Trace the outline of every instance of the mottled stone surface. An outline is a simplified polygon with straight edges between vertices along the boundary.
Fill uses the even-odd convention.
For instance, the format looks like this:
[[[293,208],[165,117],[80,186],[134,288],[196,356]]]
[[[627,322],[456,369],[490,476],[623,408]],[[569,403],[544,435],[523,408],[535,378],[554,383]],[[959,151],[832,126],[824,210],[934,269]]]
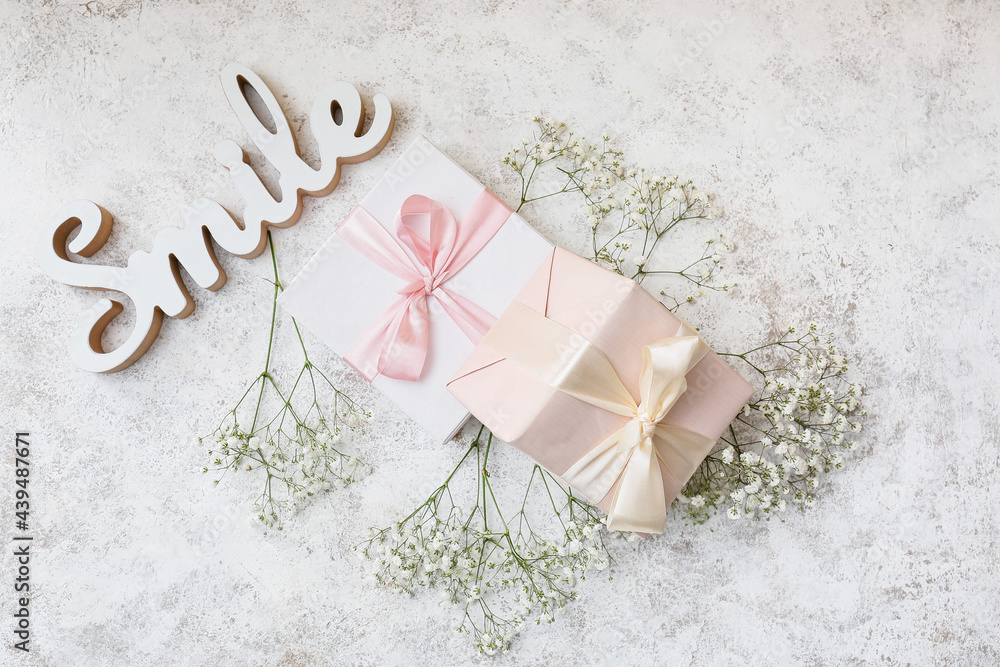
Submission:
[[[422,132],[509,200],[517,187],[499,166],[503,153],[530,130],[531,115],[550,112],[589,136],[609,132],[637,165],[684,175],[717,195],[728,215],[696,236],[724,230],[739,246],[726,272],[743,285],[738,295],[710,297],[684,312],[719,349],[737,350],[764,340],[775,328],[812,320],[837,333],[867,391],[870,424],[848,466],[825,481],[816,509],[778,522],[742,524],[719,518],[700,528],[671,523],[665,536],[617,550],[614,579],[592,578],[579,587],[582,598],[550,625],[530,628],[497,665],[1000,664],[998,556],[998,350],[1000,12],[992,2],[646,2],[396,3],[356,2],[4,2],[0,3],[0,208],[3,416],[6,443],[17,428],[33,432],[33,650],[29,657],[4,648],[3,665],[397,665],[479,663],[469,641],[450,632],[459,619],[432,594],[407,600],[373,586],[352,549],[370,525],[387,524],[427,494],[455,459],[461,446],[437,447],[327,355],[316,353],[379,420],[358,446],[376,473],[347,490],[323,496],[280,534],[265,536],[245,519],[255,486],[239,479],[216,488],[199,471],[206,458],[193,436],[207,433],[259,369],[266,333],[268,263],[223,256],[230,283],[216,295],[194,288],[198,310],[186,321],[169,321],[147,357],[123,373],[102,377],[77,371],[67,360],[65,339],[95,294],[54,283],[37,269],[32,254],[38,231],[50,212],[73,198],[92,198],[116,215],[116,233],[93,261],[120,265],[165,226],[179,224],[182,206],[212,189],[223,203],[239,207],[210,151],[218,139],[246,140],[218,85],[218,72],[233,59],[251,66],[273,86],[296,127],[303,125],[319,86],[339,78],[390,96],[398,113],[397,137],[377,160],[347,169],[339,190],[325,200],[308,200],[301,223],[278,233],[282,269],[291,277],[414,135]],[[526,217],[555,242],[581,250],[586,239],[572,200],[527,210]],[[13,558],[5,545],[0,585],[2,645],[11,642]],[[12,464],[8,449],[0,498],[0,536],[12,536]],[[517,453],[498,452],[500,474],[516,479],[528,465]],[[282,360],[295,361],[290,327],[281,334]]]

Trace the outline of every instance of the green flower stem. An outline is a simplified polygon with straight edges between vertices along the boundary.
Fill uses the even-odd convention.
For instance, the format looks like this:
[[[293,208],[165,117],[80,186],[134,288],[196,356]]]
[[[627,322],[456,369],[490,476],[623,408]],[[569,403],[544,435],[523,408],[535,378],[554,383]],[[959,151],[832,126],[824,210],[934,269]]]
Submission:
[[[273,274],[273,286],[268,341],[263,368],[238,401],[225,415],[209,439],[212,467],[203,468],[204,472],[216,471],[218,484],[229,472],[263,470],[263,488],[257,500],[258,517],[265,525],[281,529],[283,515],[294,511],[316,492],[350,483],[365,471],[365,465],[335,448],[344,427],[354,430],[367,415],[324,374],[311,363],[298,323],[292,318],[303,361],[288,392],[283,391],[271,367],[277,331],[277,300],[283,289],[278,273],[277,258],[272,236],[268,231],[267,239]],[[332,409],[328,411],[320,394],[332,393]],[[243,411],[248,413],[250,427],[245,429],[241,426]],[[306,401],[296,400],[306,387]],[[256,397],[251,406],[246,404],[252,393]],[[324,384],[317,382],[317,374]]]

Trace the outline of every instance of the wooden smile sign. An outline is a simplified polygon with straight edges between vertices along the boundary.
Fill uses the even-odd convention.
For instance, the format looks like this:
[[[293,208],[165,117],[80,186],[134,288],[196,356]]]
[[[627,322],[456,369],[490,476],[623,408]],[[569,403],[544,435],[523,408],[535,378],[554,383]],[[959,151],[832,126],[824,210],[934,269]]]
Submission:
[[[247,67],[233,63],[224,68],[221,78],[225,95],[254,144],[279,173],[280,199],[273,198],[250,166],[242,147],[229,139],[218,143],[214,155],[225,167],[246,204],[242,224],[218,202],[203,197],[189,204],[184,227],[166,227],[155,236],[152,250],[134,252],[124,268],[71,262],[69,252],[88,258],[102,247],[112,232],[112,215],[89,200],[77,200],[62,207],[47,221],[36,250],[38,264],[51,278],[70,285],[91,289],[117,291],[129,297],[135,306],[135,324],[127,340],[114,350],[104,351],[101,340],[106,327],[124,310],[120,302],[104,297],[83,314],[69,341],[69,356],[79,367],[92,372],[116,372],[129,366],[144,354],[159,333],[163,315],[184,319],[196,308],[179,272],[181,266],[199,286],[212,291],[222,288],[227,278],[217,259],[212,241],[230,253],[245,258],[257,258],[266,248],[268,227],[284,228],[295,224],[301,216],[303,194],[319,197],[329,195],[339,182],[341,164],[365,161],[377,154],[388,142],[395,122],[389,99],[381,93],[374,96],[375,114],[368,131],[361,134],[365,115],[359,92],[349,83],[336,82],[321,91],[310,115],[310,126],[320,150],[321,167],[315,170],[301,159],[294,135],[276,98],[259,77]],[[267,129],[250,106],[243,91],[249,86],[257,92],[270,115],[274,129]],[[81,232],[70,242],[69,237],[77,227]],[[339,123],[334,114],[338,109],[342,116]]]

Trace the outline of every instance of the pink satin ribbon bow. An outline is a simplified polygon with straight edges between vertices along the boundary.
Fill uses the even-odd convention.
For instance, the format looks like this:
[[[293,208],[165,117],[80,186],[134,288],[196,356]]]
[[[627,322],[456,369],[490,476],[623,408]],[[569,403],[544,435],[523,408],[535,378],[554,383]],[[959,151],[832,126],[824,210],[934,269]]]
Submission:
[[[394,220],[395,238],[365,208],[356,207],[337,233],[356,250],[373,262],[407,282],[397,291],[400,296],[355,342],[343,358],[371,381],[378,374],[401,380],[416,381],[421,376],[429,349],[430,335],[430,317],[426,297],[433,295],[462,332],[476,345],[495,322],[495,317],[468,299],[449,290],[446,285],[490,240],[510,216],[511,210],[486,189],[468,210],[460,225],[450,210],[439,202],[421,195],[412,195],[404,201]]]

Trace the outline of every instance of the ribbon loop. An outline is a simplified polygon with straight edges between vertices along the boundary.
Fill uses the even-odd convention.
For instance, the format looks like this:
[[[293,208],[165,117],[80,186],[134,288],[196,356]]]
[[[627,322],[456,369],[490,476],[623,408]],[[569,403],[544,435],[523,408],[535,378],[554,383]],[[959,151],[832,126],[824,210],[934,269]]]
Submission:
[[[478,343],[495,321],[495,317],[468,299],[448,290],[445,284],[461,270],[490,240],[510,216],[511,210],[485,189],[466,213],[460,225],[450,210],[439,202],[423,195],[412,195],[404,201],[394,220],[395,237],[365,209],[357,206],[337,232],[349,244],[375,264],[405,281],[405,285],[396,291],[400,296],[359,338],[343,358],[371,381],[378,374],[406,381],[420,380],[430,345],[430,315],[426,297],[434,296],[447,314],[473,343]]]
[[[615,489],[608,515],[610,529],[652,533],[664,531],[666,508],[661,463],[679,481],[686,482],[716,441],[692,430],[661,422],[687,388],[685,376],[710,350],[692,329],[683,324],[677,334],[644,347],[638,405],[605,356],[597,347],[571,330],[515,301],[482,341],[541,382],[592,405],[629,418],[622,427],[584,455],[560,477],[596,503]]]

